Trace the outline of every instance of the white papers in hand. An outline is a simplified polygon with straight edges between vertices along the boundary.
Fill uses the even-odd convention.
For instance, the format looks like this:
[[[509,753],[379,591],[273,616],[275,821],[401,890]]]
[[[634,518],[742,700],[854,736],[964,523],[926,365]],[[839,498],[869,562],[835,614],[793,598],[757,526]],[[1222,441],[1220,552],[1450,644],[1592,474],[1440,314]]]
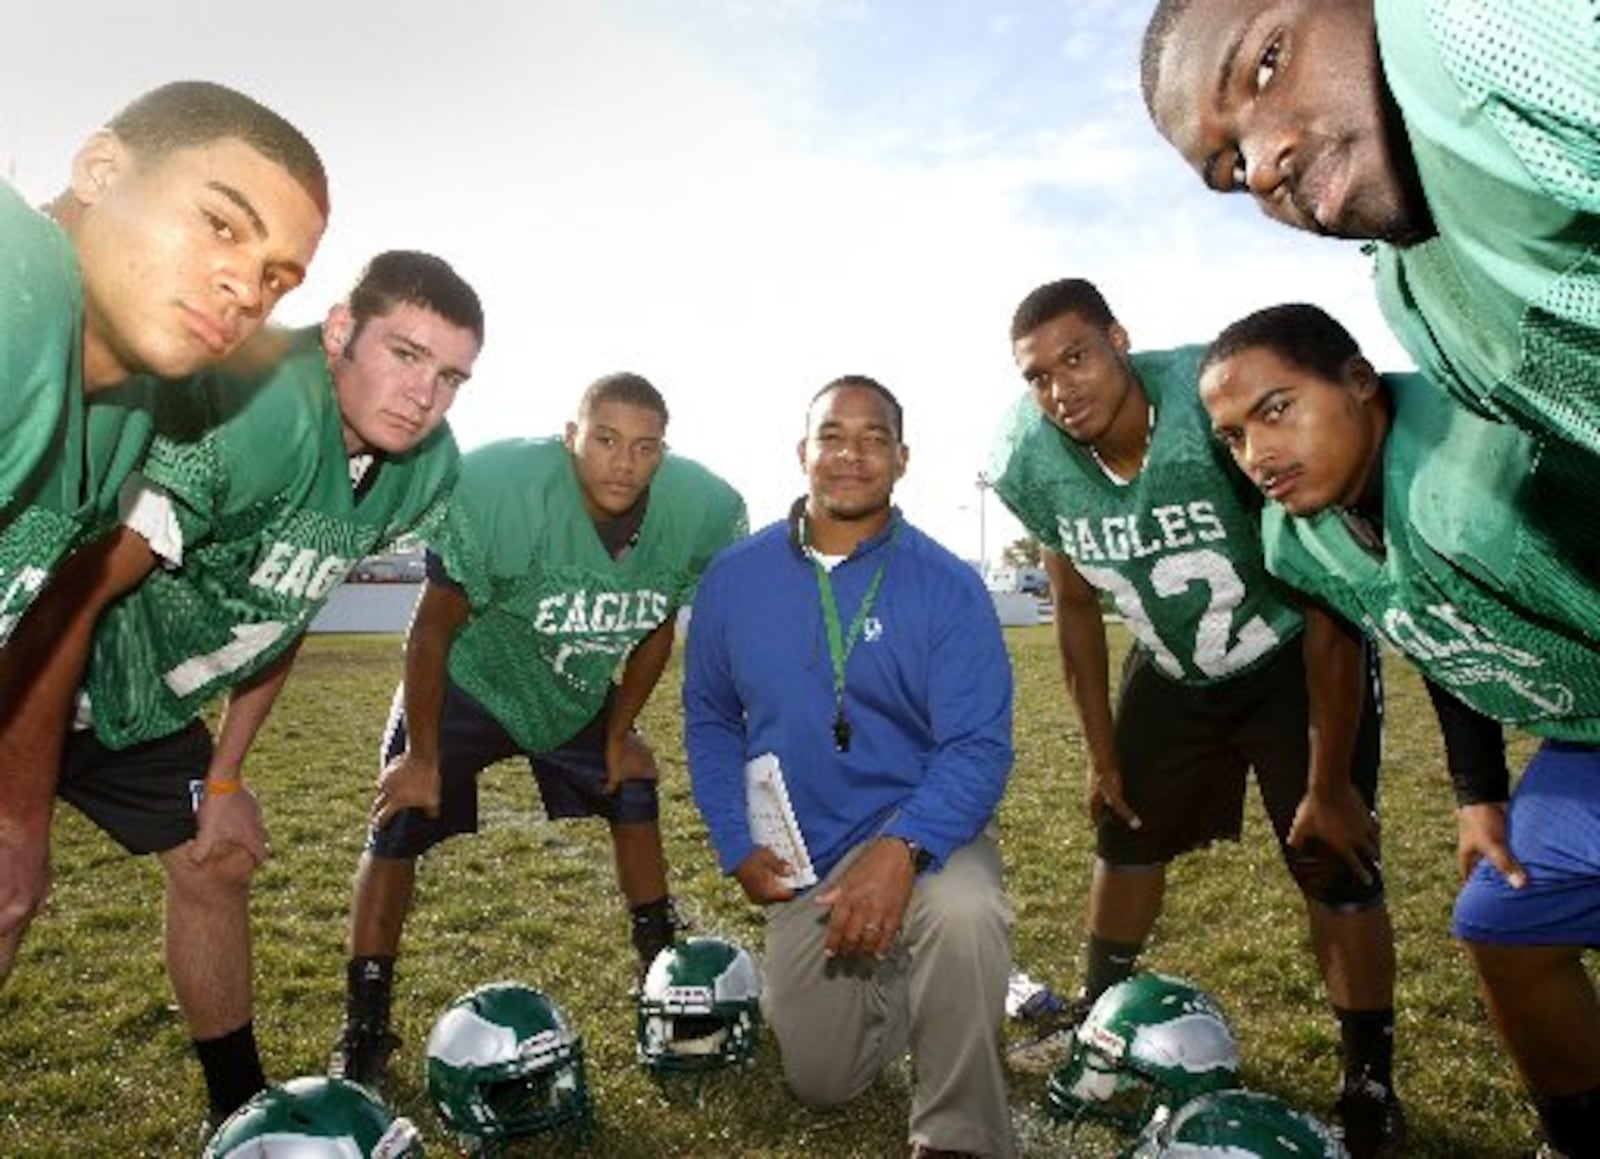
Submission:
[[[777,756],[767,752],[746,763],[746,784],[749,828],[752,841],[758,846],[766,846],[791,866],[791,873],[780,880],[789,889],[800,889],[815,884],[818,879],[811,862],[803,834],[793,811]]]

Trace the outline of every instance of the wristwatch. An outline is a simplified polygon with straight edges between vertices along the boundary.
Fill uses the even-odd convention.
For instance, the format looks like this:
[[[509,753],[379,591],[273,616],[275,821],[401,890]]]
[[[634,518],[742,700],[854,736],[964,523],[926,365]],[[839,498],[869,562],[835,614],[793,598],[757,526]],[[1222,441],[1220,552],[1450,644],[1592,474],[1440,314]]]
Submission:
[[[911,858],[912,865],[915,873],[919,874],[931,868],[933,863],[933,855],[919,843],[911,839],[899,836],[895,838],[904,844]]]

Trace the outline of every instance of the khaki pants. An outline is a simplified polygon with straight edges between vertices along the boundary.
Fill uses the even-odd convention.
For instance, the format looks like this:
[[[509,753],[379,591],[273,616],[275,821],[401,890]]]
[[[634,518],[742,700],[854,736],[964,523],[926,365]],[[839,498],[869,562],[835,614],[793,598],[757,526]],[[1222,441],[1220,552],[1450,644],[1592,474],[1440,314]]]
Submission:
[[[955,851],[938,872],[919,876],[895,947],[883,963],[857,957],[826,959],[823,953],[827,914],[812,901],[859,855],[865,845],[852,850],[823,883],[801,898],[769,907],[766,936],[764,1008],[779,1045],[787,1082],[800,1101],[816,1107],[839,1106],[861,1093],[884,1068],[910,1049],[915,1077],[909,1125],[909,1141],[943,1149],[1006,1157],[1015,1153],[999,1045],[1010,962],[1010,908],[1002,888],[998,846],[987,833]]]

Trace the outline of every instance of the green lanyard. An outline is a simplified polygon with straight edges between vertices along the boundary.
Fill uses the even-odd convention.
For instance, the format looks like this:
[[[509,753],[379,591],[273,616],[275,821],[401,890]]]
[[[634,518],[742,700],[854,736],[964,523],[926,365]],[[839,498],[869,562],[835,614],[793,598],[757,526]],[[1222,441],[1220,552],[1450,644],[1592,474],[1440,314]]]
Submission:
[[[898,534],[899,524],[895,521],[889,544],[852,619],[847,633],[843,633],[829,570],[813,556],[813,562],[827,633],[832,670],[836,712],[832,729],[836,751],[848,753],[850,746],[850,726],[844,711],[845,669],[850,654],[859,638],[876,599]]]

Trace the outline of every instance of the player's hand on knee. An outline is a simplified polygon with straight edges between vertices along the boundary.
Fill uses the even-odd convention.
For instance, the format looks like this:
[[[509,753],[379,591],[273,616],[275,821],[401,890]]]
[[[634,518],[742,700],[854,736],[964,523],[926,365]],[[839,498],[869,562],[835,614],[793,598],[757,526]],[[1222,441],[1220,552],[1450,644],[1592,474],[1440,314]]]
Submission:
[[[408,749],[386,765],[379,774],[376,793],[371,810],[371,821],[374,828],[382,828],[403,810],[417,808],[430,818],[438,817],[441,795],[441,776],[437,761],[424,759]]]
[[[631,729],[620,736],[607,736],[605,752],[607,768],[605,791],[608,795],[616,793],[624,781],[633,780],[654,781],[658,779],[658,770],[652,749],[639,733]]]
[[[793,871],[793,867],[769,847],[761,845],[737,867],[734,874],[749,900],[759,906],[792,899],[796,892],[783,882]]]
[[[14,826],[8,822],[0,822],[0,936],[22,930],[44,903],[48,895],[50,880],[48,814],[42,828],[35,832],[33,827]]]
[[[1114,765],[1098,767],[1092,761],[1089,767],[1087,791],[1090,820],[1097,826],[1108,809],[1131,829],[1140,829],[1142,821],[1123,796],[1123,781],[1120,768]]]
[[[270,852],[265,826],[258,800],[247,787],[241,785],[235,790],[222,794],[208,793],[202,801],[196,815],[197,833],[190,845],[189,858],[196,866],[223,859],[235,848],[242,849],[256,867],[266,860]]]
[[[1511,887],[1520,889],[1527,883],[1526,871],[1512,853],[1508,844],[1505,820],[1506,806],[1502,801],[1463,806],[1458,809],[1458,867],[1463,881],[1472,873],[1479,861],[1486,859],[1506,880]]]
[[[1377,862],[1379,855],[1379,827],[1376,815],[1353,786],[1344,785],[1330,793],[1308,791],[1298,806],[1287,837],[1287,843],[1293,849],[1304,851],[1316,841],[1343,861],[1353,875],[1364,884],[1372,883],[1371,865]]]

